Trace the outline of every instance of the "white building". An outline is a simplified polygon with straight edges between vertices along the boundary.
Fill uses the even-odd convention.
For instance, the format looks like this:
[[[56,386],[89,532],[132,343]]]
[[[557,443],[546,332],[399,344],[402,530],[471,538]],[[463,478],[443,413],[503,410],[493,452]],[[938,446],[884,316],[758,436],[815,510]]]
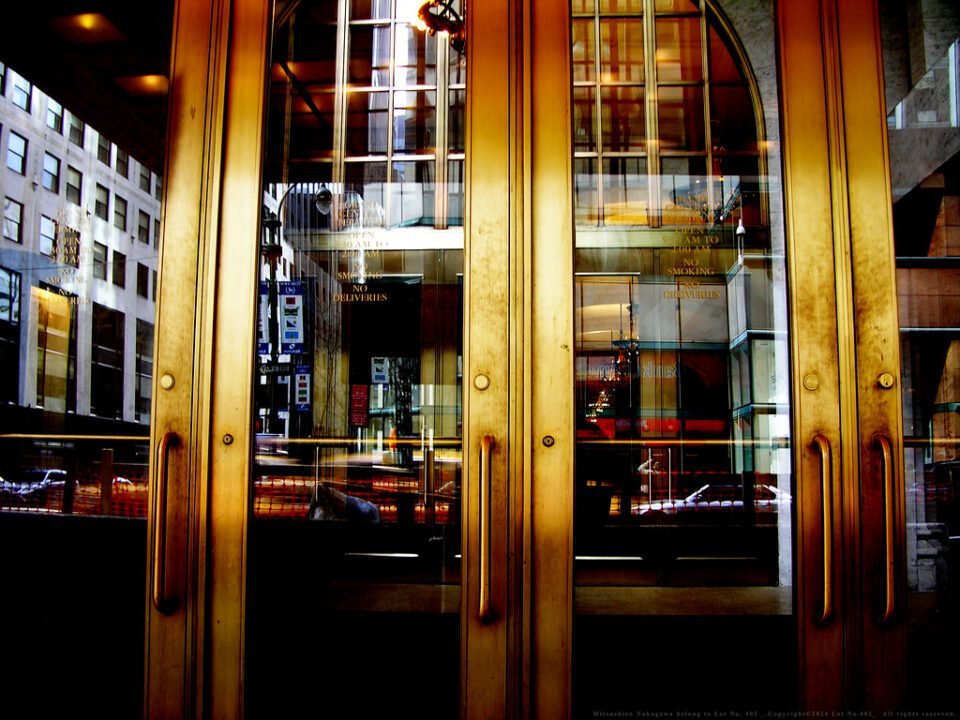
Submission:
[[[0,63],[0,153],[5,161],[0,169],[0,191],[4,209],[3,236],[0,242],[0,400],[27,408],[144,423],[149,422],[160,213],[161,177],[14,71]],[[4,413],[10,423],[14,414]]]

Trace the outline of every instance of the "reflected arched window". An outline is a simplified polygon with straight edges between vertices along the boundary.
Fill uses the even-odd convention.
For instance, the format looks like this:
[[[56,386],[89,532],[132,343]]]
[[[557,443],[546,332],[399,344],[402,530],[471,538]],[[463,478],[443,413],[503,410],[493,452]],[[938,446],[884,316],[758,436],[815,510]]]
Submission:
[[[572,0],[572,62],[573,134],[576,222],[579,227],[624,226],[652,227],[739,222],[742,213],[746,225],[765,225],[759,183],[765,172],[761,154],[763,126],[756,87],[741,50],[719,14],[708,3],[697,0]]]

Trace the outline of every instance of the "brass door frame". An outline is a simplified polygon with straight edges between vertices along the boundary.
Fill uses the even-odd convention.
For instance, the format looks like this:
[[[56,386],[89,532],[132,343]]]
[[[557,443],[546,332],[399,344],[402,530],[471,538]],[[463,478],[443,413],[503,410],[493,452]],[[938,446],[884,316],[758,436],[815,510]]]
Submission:
[[[519,115],[516,97],[517,14],[514,1],[494,0],[467,4],[466,180],[464,278],[464,422],[461,623],[461,718],[510,716],[524,687],[519,661],[521,607],[518,580],[522,572],[522,506],[524,495],[517,481],[523,466],[521,424],[519,357],[524,345],[517,314],[522,311],[520,274],[522,270],[518,193],[519,172],[517,130]],[[479,462],[485,436],[492,440],[486,473]]]
[[[846,141],[845,174],[849,208],[849,236],[856,346],[856,436],[851,438],[854,455],[854,479],[849,488],[846,539],[856,554],[850,580],[856,611],[850,614],[854,687],[849,692],[855,706],[880,711],[897,708],[905,693],[906,635],[905,498],[900,346],[890,169],[884,90],[884,69],[877,0],[835,0],[843,131]],[[884,472],[889,473],[890,488],[885,488]]]
[[[527,7],[529,49],[528,68],[525,74],[525,100],[529,107],[528,148],[530,172],[528,226],[530,271],[527,276],[529,308],[524,320],[530,337],[526,354],[530,409],[528,438],[531,463],[529,517],[531,622],[529,656],[532,717],[546,720],[571,716],[573,587],[573,460],[574,456],[573,357],[573,239],[570,50],[570,2],[529,0]]]
[[[212,246],[218,234],[219,188],[222,152],[219,136],[223,112],[223,65],[225,61],[229,6],[204,0],[176,3],[173,24],[161,244],[152,407],[149,518],[166,517],[165,526],[157,532],[153,522],[148,523],[147,540],[151,562],[145,596],[160,601],[147,603],[145,622],[144,708],[146,717],[192,717],[201,714],[197,705],[203,681],[202,664],[197,662],[203,651],[204,598],[203,565],[199,560],[205,532],[205,477],[209,464],[208,423],[211,357],[210,306],[204,291],[215,268]],[[166,475],[166,508],[158,508],[157,486],[161,469]],[[157,588],[155,578],[163,578],[165,587]],[[158,463],[157,451],[169,450]],[[162,549],[164,556],[153,558]]]

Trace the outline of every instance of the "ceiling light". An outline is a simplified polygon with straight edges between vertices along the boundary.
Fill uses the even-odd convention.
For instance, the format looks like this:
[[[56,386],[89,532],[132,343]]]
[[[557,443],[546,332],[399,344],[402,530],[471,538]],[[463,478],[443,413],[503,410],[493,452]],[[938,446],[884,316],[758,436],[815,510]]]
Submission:
[[[78,44],[89,44],[118,42],[126,39],[122,32],[104,15],[100,13],[84,13],[80,14],[54,17],[51,22],[55,30],[71,42]]]
[[[169,82],[166,76],[157,74],[149,74],[151,75],[125,76],[114,78],[114,81],[124,89],[129,95],[138,96],[156,96],[165,95],[168,90]]]

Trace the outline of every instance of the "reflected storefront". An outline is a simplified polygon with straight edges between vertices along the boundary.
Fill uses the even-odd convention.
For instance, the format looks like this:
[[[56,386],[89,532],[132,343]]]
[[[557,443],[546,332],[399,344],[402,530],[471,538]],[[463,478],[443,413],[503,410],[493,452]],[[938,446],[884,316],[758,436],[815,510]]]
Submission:
[[[488,717],[587,718],[654,713],[955,712],[953,649],[957,642],[957,423],[960,350],[956,254],[960,244],[960,14],[951,2],[683,0],[275,0],[176,0],[133,7],[97,0],[85,6],[43,2],[9,11],[23,33],[0,50],[0,176],[4,207],[0,268],[0,528],[5,557],[3,707],[33,706],[39,716],[91,708],[107,717]]]

